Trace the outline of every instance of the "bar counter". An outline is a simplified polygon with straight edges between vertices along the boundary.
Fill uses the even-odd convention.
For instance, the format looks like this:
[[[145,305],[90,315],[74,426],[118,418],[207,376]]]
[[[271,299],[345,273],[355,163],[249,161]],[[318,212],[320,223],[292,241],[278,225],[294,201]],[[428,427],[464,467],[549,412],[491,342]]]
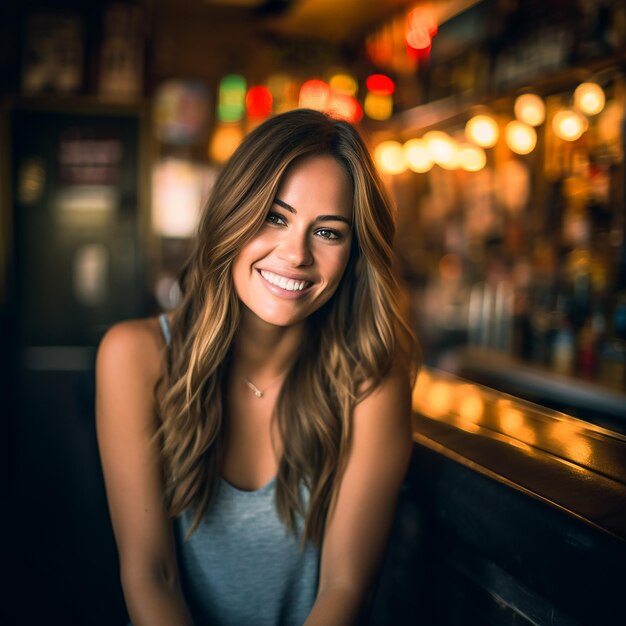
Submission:
[[[403,489],[370,624],[509,625],[604,625],[623,623],[623,582],[626,578],[626,436],[434,369],[423,369],[414,391],[414,458]]]
[[[595,381],[557,373],[549,369],[525,362],[496,350],[473,346],[467,346],[453,350],[447,354],[440,365],[441,369],[484,385],[566,413],[626,435],[626,393],[623,387],[610,387]]]

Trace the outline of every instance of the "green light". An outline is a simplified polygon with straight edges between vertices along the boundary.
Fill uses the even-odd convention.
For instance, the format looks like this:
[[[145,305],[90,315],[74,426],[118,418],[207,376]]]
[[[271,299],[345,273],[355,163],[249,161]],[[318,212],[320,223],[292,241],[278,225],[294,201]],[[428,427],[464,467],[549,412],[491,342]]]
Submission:
[[[218,114],[218,119],[223,122],[235,122],[239,121],[244,117],[245,111],[246,81],[244,77],[240,75],[233,74],[225,76],[221,81],[219,87]]]

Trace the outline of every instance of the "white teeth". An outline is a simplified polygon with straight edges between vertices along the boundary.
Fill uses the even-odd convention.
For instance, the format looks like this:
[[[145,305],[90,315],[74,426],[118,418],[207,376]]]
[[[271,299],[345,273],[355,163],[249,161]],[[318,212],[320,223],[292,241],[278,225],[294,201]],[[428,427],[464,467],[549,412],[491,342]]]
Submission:
[[[309,284],[308,281],[299,281],[281,276],[261,269],[261,274],[265,280],[288,291],[301,291]]]

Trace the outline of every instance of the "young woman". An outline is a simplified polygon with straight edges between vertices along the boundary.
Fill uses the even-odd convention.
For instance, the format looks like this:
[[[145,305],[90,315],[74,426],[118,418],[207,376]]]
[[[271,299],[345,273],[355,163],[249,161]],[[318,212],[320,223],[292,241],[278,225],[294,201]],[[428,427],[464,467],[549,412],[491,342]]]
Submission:
[[[181,302],[171,314],[117,323],[102,338],[97,357],[97,430],[111,515],[119,553],[123,589],[133,626],[222,625],[338,625],[358,623],[381,560],[411,451],[410,395],[414,376],[415,349],[411,333],[401,312],[392,254],[393,221],[389,201],[362,140],[352,125],[302,108],[271,118],[249,134],[222,171],[201,219],[193,251],[181,274]]]

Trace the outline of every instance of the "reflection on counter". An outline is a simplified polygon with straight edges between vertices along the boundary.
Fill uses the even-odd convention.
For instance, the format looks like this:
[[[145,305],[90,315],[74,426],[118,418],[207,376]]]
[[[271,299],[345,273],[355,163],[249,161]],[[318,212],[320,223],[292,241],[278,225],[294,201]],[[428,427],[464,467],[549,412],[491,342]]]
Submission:
[[[424,368],[419,376],[413,392],[413,409],[420,415],[452,426],[465,432],[504,442],[521,450],[530,451],[536,448],[581,466],[601,470],[594,443],[599,438],[626,442],[626,435],[594,425],[585,419],[579,419],[471,382],[442,371]],[[626,430],[626,416],[622,424]],[[626,402],[621,408],[626,413]],[[626,466],[623,470],[626,479]],[[613,462],[619,461],[611,456]]]
[[[400,508],[400,520],[393,535],[390,563],[404,563],[403,577],[395,581],[408,609],[405,616],[373,623],[462,625],[547,625],[618,624],[621,617],[621,588],[626,570],[626,436],[426,367],[420,375],[413,393],[415,454]],[[410,559],[401,560],[401,551],[410,553]]]

